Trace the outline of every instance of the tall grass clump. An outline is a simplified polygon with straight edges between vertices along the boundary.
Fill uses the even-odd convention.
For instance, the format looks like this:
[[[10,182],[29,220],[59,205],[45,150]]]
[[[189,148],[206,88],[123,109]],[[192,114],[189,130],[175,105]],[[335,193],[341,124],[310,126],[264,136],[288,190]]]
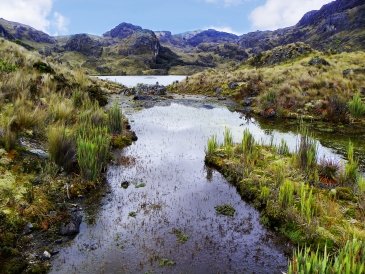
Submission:
[[[351,115],[356,118],[359,118],[365,115],[365,103],[362,102],[361,97],[359,93],[358,93],[353,96],[353,98],[349,101],[348,106],[349,110]]]
[[[62,167],[65,171],[70,172],[75,168],[74,165],[76,161],[76,152],[75,141],[71,133],[69,133],[64,125],[58,125],[50,128],[48,132],[48,149],[51,160],[60,167]]]
[[[327,247],[322,254],[318,249],[315,253],[308,247],[295,252],[293,258],[289,263],[288,270],[288,274],[297,274],[295,273],[308,274],[316,273],[323,274],[362,274],[365,270],[365,242],[355,239],[347,242],[345,246],[338,251],[336,255],[331,257],[327,252]]]
[[[346,182],[352,185],[356,184],[357,181],[359,177],[359,165],[357,159],[355,159],[354,152],[354,147],[352,143],[353,142],[349,142],[347,149],[347,160],[348,160],[345,166],[345,174]]]
[[[224,136],[224,147],[232,147],[233,145],[233,137],[230,129],[226,128],[225,127]]]
[[[248,129],[245,129],[242,140],[241,144],[241,148],[244,154],[247,155],[251,155],[254,149],[255,145],[255,140],[253,136]]]
[[[301,216],[306,219],[307,222],[310,223],[315,213],[315,201],[313,193],[313,189],[308,187],[309,186],[303,183],[301,184],[300,193],[300,208]]]
[[[315,167],[317,162],[317,144],[315,140],[311,137],[307,128],[303,126],[301,126],[300,131],[300,133],[301,131],[299,144],[297,150],[297,162],[299,167],[304,171],[308,172],[313,171]]]
[[[283,138],[280,143],[276,148],[277,153],[281,155],[286,156],[290,154],[290,151],[288,146],[285,140]]]
[[[294,183],[289,180],[285,180],[283,184],[280,187],[279,191],[279,195],[278,200],[280,205],[284,208],[291,206],[294,202]]]
[[[120,108],[117,103],[114,103],[112,107],[108,110],[108,120],[109,128],[110,132],[114,134],[118,134],[122,132],[122,114]]]
[[[92,118],[90,114],[88,120],[85,116],[83,123],[79,126],[77,138],[77,159],[79,164],[80,170],[82,177],[86,180],[96,181],[99,179],[106,162],[108,158],[109,149],[110,145],[110,137],[109,132],[107,127],[102,125],[95,125],[91,120]]]
[[[210,156],[217,150],[218,146],[217,138],[216,135],[214,135],[208,139],[206,154],[209,156]]]

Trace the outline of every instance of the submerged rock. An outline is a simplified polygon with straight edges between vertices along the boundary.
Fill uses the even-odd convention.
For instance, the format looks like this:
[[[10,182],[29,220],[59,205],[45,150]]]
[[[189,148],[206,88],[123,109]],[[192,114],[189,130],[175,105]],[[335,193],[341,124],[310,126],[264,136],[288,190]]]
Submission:
[[[129,187],[130,183],[127,181],[125,181],[121,183],[121,187],[125,189],[127,189]]]
[[[74,214],[69,221],[61,224],[60,230],[59,234],[63,236],[73,236],[78,234],[80,230],[80,226],[82,221],[82,216],[78,215],[79,214]]]

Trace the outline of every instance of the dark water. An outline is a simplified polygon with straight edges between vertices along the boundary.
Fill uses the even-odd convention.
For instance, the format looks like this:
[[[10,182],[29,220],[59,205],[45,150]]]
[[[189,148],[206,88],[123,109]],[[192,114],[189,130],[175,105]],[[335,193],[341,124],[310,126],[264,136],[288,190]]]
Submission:
[[[213,133],[221,137],[225,127],[232,128],[235,139],[239,141],[245,128],[249,128],[258,140],[269,142],[274,135],[274,143],[286,138],[292,150],[296,145],[297,135],[292,133],[266,132],[254,120],[246,120],[238,113],[228,111],[225,107],[204,103],[198,100],[193,104],[185,105],[178,102],[165,106],[158,106],[129,114],[130,121],[139,138],[137,142],[123,152],[122,156],[123,164],[111,166],[108,171],[108,180],[111,192],[106,196],[93,224],[83,223],[79,234],[71,244],[63,249],[53,262],[52,273],[279,273],[286,270],[288,260],[283,253],[282,247],[277,244],[278,239],[259,224],[259,213],[242,200],[234,188],[217,172],[206,169],[204,162],[206,141]],[[233,218],[216,214],[214,207],[228,202],[237,210]],[[184,245],[178,242],[176,236],[171,232],[175,229],[179,229],[190,238]],[[158,264],[162,258],[172,260],[176,265],[163,267]],[[330,149],[320,146],[320,153],[339,157]],[[128,189],[123,189],[120,185],[124,180],[133,183]],[[145,187],[136,189],[135,185],[145,183]],[[136,218],[128,215],[132,211],[137,213]]]

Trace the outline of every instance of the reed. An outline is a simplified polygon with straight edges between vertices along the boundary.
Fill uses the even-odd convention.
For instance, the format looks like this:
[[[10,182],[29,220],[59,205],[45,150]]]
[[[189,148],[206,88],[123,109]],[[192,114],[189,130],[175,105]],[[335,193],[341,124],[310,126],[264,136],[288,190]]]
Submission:
[[[214,135],[208,139],[207,147],[206,152],[207,156],[209,156],[213,155],[213,154],[218,148],[218,144],[216,135]]]
[[[301,216],[306,219],[306,220],[310,224],[315,213],[315,200],[313,194],[313,188],[309,188],[305,183],[302,183],[300,189],[300,208]]]
[[[121,110],[118,104],[116,103],[114,103],[112,107],[108,110],[108,119],[109,129],[112,134],[118,134],[122,132],[122,115]]]
[[[276,148],[277,153],[281,155],[286,156],[290,154],[289,148],[285,140],[283,138],[280,143]]]
[[[349,142],[347,149],[347,160],[348,160],[345,166],[345,174],[346,182],[351,185],[357,184],[355,183],[357,182],[359,175],[359,166],[358,161],[359,160],[355,159],[354,152],[354,147],[352,143],[353,142]]]
[[[365,103],[363,103],[361,97],[359,93],[358,93],[353,96],[353,97],[348,103],[348,107],[351,115],[356,118],[359,118],[365,115]]]
[[[318,250],[312,252],[311,248],[307,247],[303,249],[295,251],[292,259],[289,263],[287,274],[294,274],[298,273],[305,274],[310,274],[314,273],[323,274],[362,274],[365,270],[365,242],[355,239],[347,241],[344,247],[339,249],[337,253],[333,256],[328,254],[326,246],[323,253]]]
[[[288,207],[294,204],[294,183],[289,180],[285,180],[283,184],[280,186],[279,193],[278,201],[280,205],[284,208]]]
[[[255,147],[256,142],[253,136],[248,129],[245,129],[242,140],[241,144],[241,148],[244,154],[248,156],[249,155],[251,155]]]

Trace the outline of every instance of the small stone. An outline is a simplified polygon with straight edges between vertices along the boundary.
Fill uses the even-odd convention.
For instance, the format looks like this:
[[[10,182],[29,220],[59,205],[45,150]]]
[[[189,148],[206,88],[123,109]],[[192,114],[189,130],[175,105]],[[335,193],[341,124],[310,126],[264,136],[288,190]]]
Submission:
[[[129,187],[130,183],[127,181],[125,181],[121,183],[121,187],[125,189],[127,189]]]
[[[47,251],[44,251],[42,255],[42,258],[46,260],[49,260],[50,259],[52,255]]]
[[[25,235],[28,235],[32,233],[34,227],[32,223],[27,223],[23,231],[24,236]]]
[[[62,244],[63,240],[61,239],[57,239],[56,241],[55,239],[55,244]]]

